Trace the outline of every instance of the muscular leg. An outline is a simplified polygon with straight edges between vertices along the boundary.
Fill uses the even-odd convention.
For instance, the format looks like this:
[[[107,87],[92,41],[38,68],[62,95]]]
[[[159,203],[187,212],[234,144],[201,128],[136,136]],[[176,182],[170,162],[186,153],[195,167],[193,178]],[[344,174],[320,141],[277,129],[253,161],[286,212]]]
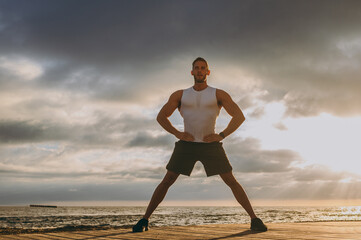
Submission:
[[[162,181],[157,187],[154,192],[145,214],[143,217],[144,218],[148,220],[151,215],[158,206],[161,203],[165,196],[170,186],[175,182],[179,175],[179,174],[168,170],[165,176]]]
[[[230,187],[236,199],[246,211],[249,215],[252,218],[250,219],[256,218],[256,216],[251,205],[247,195],[243,188],[242,187],[235,178],[232,173],[232,170],[231,172],[220,174],[220,176],[225,183]]]

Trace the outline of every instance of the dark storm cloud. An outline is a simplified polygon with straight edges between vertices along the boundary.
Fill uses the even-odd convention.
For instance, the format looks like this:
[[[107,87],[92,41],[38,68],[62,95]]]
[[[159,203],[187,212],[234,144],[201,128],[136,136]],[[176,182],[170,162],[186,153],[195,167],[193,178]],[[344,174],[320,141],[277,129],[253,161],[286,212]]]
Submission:
[[[79,179],[83,177],[91,177],[102,176],[104,175],[99,173],[83,172],[56,172],[32,171],[28,171],[14,170],[16,169],[11,170],[5,169],[7,170],[0,169],[0,173],[2,174],[2,178],[6,177],[9,179],[13,178],[40,179],[60,179],[58,178],[65,179],[72,179],[76,178]]]
[[[99,184],[95,185],[91,184],[71,183],[67,183],[59,185],[54,183],[48,185],[45,181],[34,186],[33,184],[25,184],[21,185],[17,184],[12,184],[11,187],[7,186],[0,188],[1,200],[0,199],[1,204],[10,205],[24,204],[27,205],[32,202],[57,201],[89,201],[106,200],[111,201],[118,200],[134,200],[134,198],[140,200],[146,199],[154,188],[154,183],[150,182],[142,183],[121,182],[116,184]],[[14,187],[17,191],[13,191]]]
[[[358,24],[361,20],[361,1],[164,1],[59,1],[55,2],[43,1],[17,1],[1,1],[1,26],[0,53],[7,55],[25,55],[42,62],[46,69],[39,86],[65,87],[72,90],[88,92],[93,97],[111,100],[140,100],[139,96],[147,97],[138,87],[144,86],[155,91],[164,80],[150,77],[148,73],[173,66],[168,61],[185,55],[190,61],[197,55],[205,55],[215,62],[225,62],[235,68],[241,68],[262,80],[262,85],[269,93],[266,100],[284,100],[289,109],[286,113],[293,116],[314,115],[324,111],[338,115],[359,114],[359,107],[361,85],[359,81],[361,53],[358,41],[361,35]],[[154,84],[146,84],[146,79],[150,80]],[[174,79],[166,82],[174,84]],[[180,69],[174,69],[173,75]],[[307,91],[311,85],[312,91]]]
[[[32,142],[54,140],[61,140],[66,139],[68,134],[59,127],[55,128],[54,126],[50,127],[49,125],[38,124],[27,121],[0,121],[0,142]]]
[[[95,114],[96,116],[96,123],[89,125],[95,131],[105,134],[114,133],[114,132],[119,133],[124,133],[126,134],[131,133],[135,133],[142,130],[147,130],[154,129],[159,126],[155,119],[150,118],[139,114],[138,115],[124,114],[118,117],[114,117],[108,116],[100,112]]]
[[[69,124],[62,122],[36,121],[27,121],[5,120],[0,120],[0,143],[30,143],[56,141],[62,141],[75,143],[84,148],[87,145],[91,145],[92,148],[97,145],[100,147],[113,146],[118,146],[123,144],[127,144],[131,146],[156,146],[169,145],[170,136],[166,136],[154,137],[145,132],[143,136],[139,131],[145,131],[150,129],[154,129],[157,125],[156,120],[151,119],[139,116],[135,117],[129,115],[125,115],[117,118],[109,118],[100,114],[96,122],[91,124]],[[127,135],[127,139],[121,136],[116,138],[110,135],[115,133]],[[126,140],[134,134],[134,139],[127,143]],[[40,104],[36,101],[28,104],[37,105]]]
[[[215,8],[223,5],[224,10],[218,14],[229,24],[238,19],[226,18],[229,14],[227,10],[238,9],[232,11],[231,17],[239,11],[243,11],[248,7],[233,1],[233,6],[215,1],[204,2],[200,1],[102,1],[64,1],[51,3],[47,1],[2,1],[2,18],[5,24],[3,31],[7,36],[2,40],[10,47],[3,53],[28,50],[27,51],[41,54],[49,54],[61,57],[66,56],[81,62],[91,62],[105,66],[110,63],[142,63],[161,59],[162,55],[169,56],[182,50],[182,46],[186,47],[196,42],[207,39],[215,30],[223,34],[231,32],[229,27],[224,28],[223,23],[205,14],[199,14],[208,12],[212,14]]]
[[[41,122],[19,121],[9,121],[4,120],[0,122],[0,142],[5,143],[33,143],[37,142],[58,141],[67,141],[71,142],[76,141],[80,144],[83,143],[95,143],[99,141],[99,139],[106,140],[100,136],[107,137],[100,132],[95,129],[96,125],[92,126],[74,126],[62,124],[57,123],[57,124],[45,121]]]
[[[130,180],[137,179],[160,179],[165,172],[165,167],[160,167],[146,168],[138,166],[136,170],[129,168],[119,171],[108,169],[109,171],[104,172],[100,171],[99,172],[79,170],[73,171],[66,170],[56,171],[48,169],[37,170],[42,167],[39,166],[38,169],[18,169],[14,168],[0,169],[1,176],[0,179],[4,180],[7,179],[28,179],[37,180],[42,179],[55,180],[59,179],[63,181],[74,179],[82,180],[80,179],[89,179],[87,178],[106,180],[126,179]]]
[[[156,137],[143,131],[143,132],[136,133],[138,134],[125,145],[128,147],[145,147],[168,146],[172,145],[174,141],[174,137],[168,134],[166,135],[156,136]]]

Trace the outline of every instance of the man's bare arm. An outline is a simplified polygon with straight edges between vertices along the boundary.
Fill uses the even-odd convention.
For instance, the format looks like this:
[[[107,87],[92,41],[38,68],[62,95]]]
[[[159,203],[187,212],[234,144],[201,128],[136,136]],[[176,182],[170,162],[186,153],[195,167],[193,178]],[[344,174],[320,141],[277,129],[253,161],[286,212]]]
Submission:
[[[232,117],[231,120],[228,125],[223,131],[223,133],[225,137],[231,134],[232,133],[244,122],[245,118],[241,110],[237,104],[233,101],[229,94],[222,90],[218,89],[217,88],[216,93],[217,100],[220,105],[224,107],[228,114]],[[223,138],[217,134],[211,134],[204,137],[204,141],[208,142],[221,141]]]
[[[178,107],[180,103],[183,91],[184,90],[178,90],[171,95],[168,101],[162,108],[158,114],[157,119],[158,123],[167,131],[177,137],[178,139],[186,141],[194,141],[194,137],[190,134],[186,132],[181,132],[174,127],[168,119]]]
[[[229,135],[239,128],[239,127],[245,120],[244,114],[243,113],[239,107],[232,99],[229,94],[222,90],[218,89],[217,90],[216,94],[219,102],[224,108],[227,112],[232,118],[227,127],[223,131],[224,135],[227,136]]]

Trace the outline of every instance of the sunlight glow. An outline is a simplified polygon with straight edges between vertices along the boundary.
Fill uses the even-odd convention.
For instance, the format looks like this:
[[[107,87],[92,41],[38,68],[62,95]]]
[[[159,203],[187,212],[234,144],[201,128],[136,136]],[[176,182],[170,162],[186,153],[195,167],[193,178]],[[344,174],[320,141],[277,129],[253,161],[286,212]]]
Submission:
[[[265,113],[263,117],[259,119],[252,119],[247,122],[242,133],[242,137],[252,137],[260,139],[264,149],[290,149],[299,153],[305,161],[303,165],[318,164],[327,166],[334,170],[341,171],[347,171],[361,175],[361,165],[360,161],[361,151],[359,144],[361,141],[361,117],[340,118],[325,113],[315,117],[293,118],[288,117],[284,119],[283,114],[286,107],[280,102],[278,103],[270,103],[265,106]]]

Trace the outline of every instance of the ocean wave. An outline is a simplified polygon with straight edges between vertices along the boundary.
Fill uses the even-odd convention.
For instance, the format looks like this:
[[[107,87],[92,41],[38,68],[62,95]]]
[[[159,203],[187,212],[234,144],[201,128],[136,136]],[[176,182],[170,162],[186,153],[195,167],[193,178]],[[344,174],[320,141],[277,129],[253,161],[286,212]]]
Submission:
[[[12,207],[0,208],[0,232],[14,232],[59,231],[100,229],[105,228],[119,228],[130,227],[136,223],[143,215],[146,207],[61,207],[54,209],[32,209],[24,207]],[[154,213],[150,220],[150,227],[159,226],[180,226],[195,225],[249,223],[250,219],[246,212],[240,207],[159,207]],[[355,207],[329,207],[325,208],[315,207],[260,207],[256,208],[256,213],[263,221],[269,223],[298,222],[339,221],[361,221],[361,208],[357,206]]]

